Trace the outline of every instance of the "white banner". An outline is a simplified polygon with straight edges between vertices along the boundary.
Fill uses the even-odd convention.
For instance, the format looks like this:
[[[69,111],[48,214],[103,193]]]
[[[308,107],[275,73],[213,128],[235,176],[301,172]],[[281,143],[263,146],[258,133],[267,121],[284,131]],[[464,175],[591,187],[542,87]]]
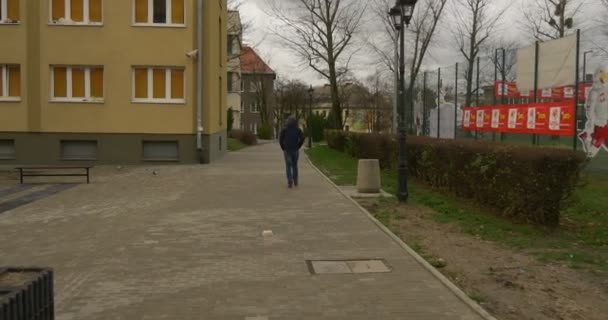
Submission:
[[[574,85],[576,78],[576,43],[577,39],[575,35],[564,38],[546,42],[539,44],[539,51],[538,80],[538,89],[543,89],[560,87]],[[534,89],[535,46],[518,50],[517,73],[517,85],[520,92],[526,92]]]

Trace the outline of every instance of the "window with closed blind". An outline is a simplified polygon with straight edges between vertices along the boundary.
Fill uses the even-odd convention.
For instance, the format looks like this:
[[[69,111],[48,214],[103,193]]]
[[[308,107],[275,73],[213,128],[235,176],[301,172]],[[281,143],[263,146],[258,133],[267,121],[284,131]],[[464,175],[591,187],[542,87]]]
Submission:
[[[61,140],[61,160],[97,160],[97,141],[91,140],[77,140],[73,141],[65,140]]]
[[[104,69],[100,66],[51,66],[51,101],[57,101],[80,102],[96,102],[100,103],[104,101]]]
[[[0,24],[15,24],[19,23],[20,19],[20,7],[19,0],[0,0]]]
[[[0,140],[0,159],[3,160],[11,160],[16,158],[15,140]]]
[[[133,101],[147,103],[177,103],[181,104],[185,103],[185,68],[165,67],[133,67]]]
[[[50,7],[50,20],[51,24],[68,25],[73,24],[80,25],[78,24],[91,25],[101,25],[103,22],[103,9],[102,0],[49,0],[51,4]]]
[[[148,25],[155,26],[162,25],[185,26],[185,13],[184,0],[133,0],[134,6],[133,19],[134,25]]]
[[[19,65],[4,65],[0,64],[0,101],[19,101],[21,96],[21,71]]]

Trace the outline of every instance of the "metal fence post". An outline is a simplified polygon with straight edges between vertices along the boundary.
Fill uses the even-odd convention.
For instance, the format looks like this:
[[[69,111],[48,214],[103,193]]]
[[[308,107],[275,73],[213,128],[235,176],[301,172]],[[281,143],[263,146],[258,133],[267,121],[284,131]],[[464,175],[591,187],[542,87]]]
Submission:
[[[574,125],[573,144],[573,148],[575,152],[577,149],[578,125],[578,111],[580,83],[579,75],[580,51],[580,38],[581,34],[580,29],[577,30],[576,39],[577,43],[576,44],[576,67],[575,90],[575,97],[574,120]]]
[[[480,73],[480,57],[477,57],[477,62],[476,81],[476,96],[476,107],[479,107],[479,101]],[[475,133],[475,140],[479,139],[478,138],[478,131],[476,128]]]
[[[539,60],[539,49],[540,45],[538,40],[535,43],[535,57],[534,78],[534,100],[533,98],[534,103],[538,103],[538,82]],[[532,142],[535,146],[538,142],[538,138],[536,134],[533,134]]]
[[[427,89],[427,73],[425,70],[423,77],[423,91],[422,95],[423,105],[423,110],[422,121],[423,119],[422,128],[422,136],[426,135],[427,129],[427,117],[426,119],[427,112],[427,108],[426,103],[427,97],[426,93]]]
[[[441,68],[438,68],[438,78],[437,97],[437,138],[439,139],[441,138],[440,131],[440,125],[441,123],[440,118],[441,112],[440,114],[441,94]]]
[[[457,114],[458,108],[458,79],[459,63],[456,63],[455,68],[455,79],[454,100],[454,139],[458,138],[457,137],[458,129],[457,131],[458,119],[458,112]]]
[[[503,84],[506,84],[506,51],[503,47],[502,49],[502,78]],[[504,133],[501,132],[500,135],[500,141],[504,141],[505,138]],[[503,98],[502,103],[504,105],[506,104],[505,100],[506,98],[506,94],[503,94]]]

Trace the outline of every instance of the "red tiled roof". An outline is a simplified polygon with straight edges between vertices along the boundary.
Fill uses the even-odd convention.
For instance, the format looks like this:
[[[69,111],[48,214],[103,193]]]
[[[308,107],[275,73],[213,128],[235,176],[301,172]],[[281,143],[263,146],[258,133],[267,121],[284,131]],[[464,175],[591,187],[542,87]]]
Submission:
[[[243,47],[241,54],[241,72],[247,74],[264,74],[275,75],[275,73],[258,55],[253,48],[249,47]]]

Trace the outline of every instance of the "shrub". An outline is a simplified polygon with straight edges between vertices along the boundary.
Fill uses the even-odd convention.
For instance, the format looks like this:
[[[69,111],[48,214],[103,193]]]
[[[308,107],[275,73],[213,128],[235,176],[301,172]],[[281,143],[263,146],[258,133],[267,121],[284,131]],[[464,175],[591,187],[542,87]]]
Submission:
[[[456,196],[472,200],[477,203],[497,210],[501,215],[518,221],[539,224],[554,227],[558,225],[560,212],[564,209],[578,184],[580,171],[584,160],[584,155],[570,150],[521,146],[465,140],[440,140],[423,137],[408,137],[408,165],[409,175],[437,190],[448,192]],[[347,147],[346,151],[356,158],[377,158],[384,168],[394,167],[396,162],[398,146],[396,139],[388,135],[375,135],[350,133],[345,138]],[[329,135],[340,135],[333,132]]]
[[[265,140],[269,140],[273,139],[274,131],[273,127],[269,124],[264,124],[259,127],[257,135],[259,139]]]
[[[396,168],[397,156],[396,140],[394,136],[383,134],[368,134],[330,130],[326,130],[325,133],[327,142],[329,147],[347,153],[353,157],[360,159],[378,159],[380,163],[381,169]]]
[[[325,138],[327,142],[329,147],[336,150],[344,152],[345,150],[347,133],[343,131],[335,130],[326,130],[325,133]]]
[[[229,108],[227,111],[227,130],[228,132],[232,131],[234,122],[234,116],[232,108]]]
[[[328,124],[327,119],[325,115],[318,112],[314,114],[313,114],[310,119],[310,125],[312,132],[312,137],[314,142],[318,142],[323,140],[324,138],[324,130],[328,128]],[[308,134],[308,128],[307,131],[307,136]]]
[[[230,131],[229,135],[230,137],[238,140],[243,143],[247,145],[256,145],[257,143],[257,138],[255,134],[251,132],[247,131],[239,130],[234,130]]]

